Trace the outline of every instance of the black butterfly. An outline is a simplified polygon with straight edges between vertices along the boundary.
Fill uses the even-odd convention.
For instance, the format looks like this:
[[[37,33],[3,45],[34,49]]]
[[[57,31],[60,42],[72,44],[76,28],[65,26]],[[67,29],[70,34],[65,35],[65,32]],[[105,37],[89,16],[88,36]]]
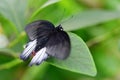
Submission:
[[[44,20],[40,20],[33,22],[29,24],[25,27],[25,30],[29,38],[30,42],[28,42],[23,52],[20,56],[20,57],[22,60],[26,60],[32,55],[34,55],[29,65],[32,66],[34,64],[38,65],[48,58],[50,56],[60,59],[65,59],[69,56],[70,52],[71,45],[70,43],[70,39],[67,33],[64,31],[63,30],[62,26],[60,25],[56,27],[54,27],[54,26],[51,22]]]

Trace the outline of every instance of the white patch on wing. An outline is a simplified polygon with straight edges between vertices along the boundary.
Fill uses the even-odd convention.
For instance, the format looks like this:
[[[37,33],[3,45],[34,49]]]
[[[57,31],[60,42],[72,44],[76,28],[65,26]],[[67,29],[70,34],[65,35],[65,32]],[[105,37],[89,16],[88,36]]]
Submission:
[[[41,49],[36,53],[36,54],[31,61],[29,65],[32,66],[33,64],[37,64],[35,63],[39,61],[37,60],[44,60],[44,54],[47,54],[45,53],[46,51],[46,47],[45,47]]]
[[[27,45],[27,46],[23,52],[20,56],[20,58],[24,60],[28,58],[29,56],[35,48],[37,43],[37,40],[36,40],[29,42]]]
[[[40,63],[48,58],[48,54],[44,53],[45,54],[42,54],[36,62],[36,65],[39,65]]]

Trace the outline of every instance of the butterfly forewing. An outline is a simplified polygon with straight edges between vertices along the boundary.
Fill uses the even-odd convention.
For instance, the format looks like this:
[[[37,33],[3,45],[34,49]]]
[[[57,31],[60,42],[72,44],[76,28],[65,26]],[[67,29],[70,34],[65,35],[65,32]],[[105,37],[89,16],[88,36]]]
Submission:
[[[38,38],[39,37],[48,36],[51,31],[52,33],[53,28],[54,30],[54,26],[51,22],[44,20],[39,20],[34,22],[33,22],[29,24],[25,27],[25,30],[30,40],[33,40]]]
[[[69,56],[70,52],[70,48],[71,46],[69,37],[67,33],[63,31],[59,31],[61,32],[58,32],[52,35],[51,36],[49,40],[46,44],[47,51],[46,49],[47,54],[49,54],[51,56],[55,57],[59,59],[65,59]]]

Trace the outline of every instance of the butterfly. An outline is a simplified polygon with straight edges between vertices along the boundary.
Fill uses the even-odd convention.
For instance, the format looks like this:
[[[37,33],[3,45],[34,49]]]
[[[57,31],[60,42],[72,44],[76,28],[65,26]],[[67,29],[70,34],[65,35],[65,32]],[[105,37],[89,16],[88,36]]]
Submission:
[[[56,27],[50,22],[46,20],[38,20],[36,21],[35,21],[29,24],[25,27],[25,31],[28,36],[29,40],[29,41],[26,45],[23,52],[20,55],[20,59],[22,59],[24,61],[28,59],[32,56],[33,56],[30,63],[28,64],[31,66],[35,64],[35,65],[39,65],[40,64],[47,59],[47,58],[52,57],[63,60],[67,58],[69,56],[71,47],[70,39],[68,35],[63,29],[61,25],[59,25]]]

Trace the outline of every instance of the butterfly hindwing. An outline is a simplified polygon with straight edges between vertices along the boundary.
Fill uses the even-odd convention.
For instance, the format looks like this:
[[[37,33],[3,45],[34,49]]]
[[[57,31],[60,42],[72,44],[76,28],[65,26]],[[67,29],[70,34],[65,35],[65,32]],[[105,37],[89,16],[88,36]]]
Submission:
[[[54,26],[51,22],[44,20],[40,20],[33,22],[29,24],[25,27],[25,30],[30,40],[33,40],[39,37],[48,36],[51,31],[52,33],[52,31],[55,27]]]
[[[61,32],[58,32],[52,35],[51,36],[47,43],[46,42],[46,46],[47,50],[46,51],[48,55],[49,53],[49,55],[59,59],[65,59],[69,56],[70,52],[70,50],[71,46],[69,37],[67,33],[63,31],[59,31]]]

